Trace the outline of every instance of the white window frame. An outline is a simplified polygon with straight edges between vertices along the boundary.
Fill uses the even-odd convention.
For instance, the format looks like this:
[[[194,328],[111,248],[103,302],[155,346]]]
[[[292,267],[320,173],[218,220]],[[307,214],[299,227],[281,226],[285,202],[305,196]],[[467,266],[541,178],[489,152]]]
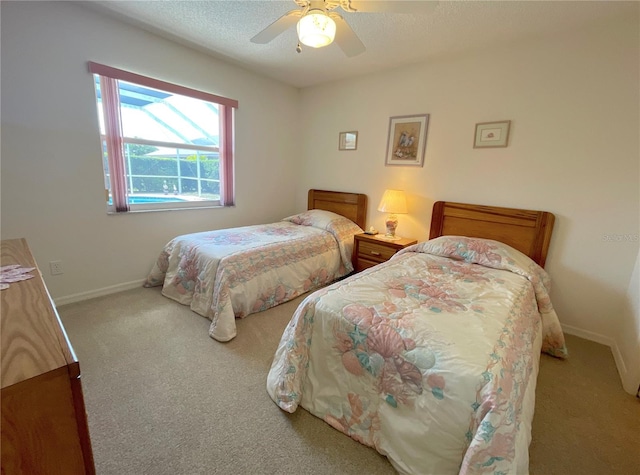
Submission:
[[[89,61],[89,71],[100,77],[101,83],[105,78],[109,81],[125,81],[139,86],[152,88],[166,93],[194,98],[216,104],[220,118],[219,147],[184,143],[165,142],[135,138],[124,137],[120,126],[110,128],[106,126],[108,120],[116,120],[119,125],[121,104],[118,97],[110,103],[113,107],[106,106],[104,93],[102,112],[105,122],[106,133],[101,135],[101,162],[103,158],[103,147],[108,138],[109,130],[117,139],[117,145],[110,150],[116,150],[109,158],[109,175],[120,165],[124,175],[120,177],[120,193],[118,197],[110,197],[110,190],[106,189],[107,213],[113,213],[203,208],[234,206],[234,181],[233,168],[234,135],[233,131],[234,113],[238,106],[237,101],[162,81]],[[129,203],[127,190],[127,180],[130,180],[123,163],[125,159],[124,147],[125,143],[145,144],[163,148],[170,148],[219,153],[219,161],[220,200],[207,200],[148,203]],[[177,151],[176,164],[179,168],[180,157]],[[122,161],[112,167],[113,159]],[[111,188],[117,188],[110,179]],[[109,112],[117,108],[117,113]],[[115,205],[119,199],[119,208]],[[114,198],[111,205],[109,199]],[[99,101],[96,96],[96,106]]]

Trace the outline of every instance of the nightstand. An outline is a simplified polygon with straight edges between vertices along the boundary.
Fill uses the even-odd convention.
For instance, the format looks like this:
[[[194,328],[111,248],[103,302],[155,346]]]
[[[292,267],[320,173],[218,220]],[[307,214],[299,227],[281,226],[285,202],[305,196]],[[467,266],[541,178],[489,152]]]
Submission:
[[[393,241],[385,239],[383,234],[374,235],[362,234],[358,234],[354,236],[353,266],[355,271],[358,272],[388,260],[398,251],[409,246],[417,243],[417,239],[403,238]]]

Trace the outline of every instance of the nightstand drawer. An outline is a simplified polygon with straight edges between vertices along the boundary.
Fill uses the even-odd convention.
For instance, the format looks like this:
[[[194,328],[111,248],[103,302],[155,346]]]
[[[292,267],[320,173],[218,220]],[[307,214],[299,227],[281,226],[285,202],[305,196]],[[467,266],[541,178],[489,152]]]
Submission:
[[[354,268],[359,272],[368,268],[378,265],[380,262],[367,259],[358,258],[357,260]]]
[[[408,238],[399,238],[395,240],[389,240],[372,235],[364,234],[354,235],[354,248],[352,260],[355,271],[359,272],[365,269],[387,261],[396,253],[400,250],[418,242],[414,239]]]
[[[397,249],[391,248],[386,245],[382,244],[374,243],[370,242],[362,241],[359,245],[357,257],[379,262],[383,262],[391,258],[397,251]]]

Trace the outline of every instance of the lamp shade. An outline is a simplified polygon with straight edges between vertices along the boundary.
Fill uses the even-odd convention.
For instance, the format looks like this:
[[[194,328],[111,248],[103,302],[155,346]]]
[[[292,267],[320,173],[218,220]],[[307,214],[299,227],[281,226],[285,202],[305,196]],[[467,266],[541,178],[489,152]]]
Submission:
[[[298,21],[297,26],[298,37],[301,43],[308,46],[316,48],[322,47],[331,44],[335,38],[336,28],[335,21],[331,18],[321,9],[312,9]]]
[[[378,211],[394,214],[403,214],[408,212],[405,192],[401,190],[393,190],[389,189],[385,191],[378,207]]]

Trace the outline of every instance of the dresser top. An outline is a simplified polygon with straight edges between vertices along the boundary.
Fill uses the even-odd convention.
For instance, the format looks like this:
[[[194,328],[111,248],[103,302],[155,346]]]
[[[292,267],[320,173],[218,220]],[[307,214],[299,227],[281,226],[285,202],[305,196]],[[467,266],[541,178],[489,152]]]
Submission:
[[[61,322],[25,239],[1,240],[1,266],[19,264],[23,267],[36,267],[30,274],[34,275],[32,279],[11,283],[8,289],[0,291],[1,308],[0,319],[1,388],[4,388],[47,372],[66,366],[72,365],[71,372],[79,372],[77,361]]]

